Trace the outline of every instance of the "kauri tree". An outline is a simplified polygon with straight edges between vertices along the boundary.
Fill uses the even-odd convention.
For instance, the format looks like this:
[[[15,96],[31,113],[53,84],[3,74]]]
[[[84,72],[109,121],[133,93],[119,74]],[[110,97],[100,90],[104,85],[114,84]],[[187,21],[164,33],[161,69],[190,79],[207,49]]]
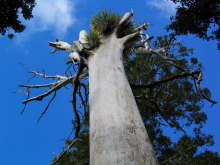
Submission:
[[[74,130],[73,140],[68,140],[63,152],[53,160],[53,164],[83,164],[100,165],[104,164],[109,165],[116,164],[120,165],[129,164],[138,164],[153,165],[158,164],[158,160],[163,163],[173,161],[173,157],[176,152],[183,152],[186,146],[190,147],[186,152],[191,151],[191,161],[200,156],[195,154],[198,147],[213,143],[211,136],[205,135],[200,131],[207,118],[206,114],[201,111],[202,105],[201,100],[205,99],[213,104],[217,103],[211,99],[211,94],[207,88],[201,88],[200,84],[202,80],[202,69],[196,58],[190,58],[189,54],[193,51],[183,46],[181,43],[177,42],[174,35],[159,37],[152,43],[153,38],[143,31],[147,30],[148,23],[138,26],[132,19],[134,13],[127,13],[122,16],[109,12],[100,12],[91,20],[91,28],[88,34],[83,30],[80,32],[79,39],[71,44],[61,41],[49,42],[50,46],[54,47],[53,53],[59,50],[65,50],[70,51],[69,60],[66,64],[70,65],[64,75],[55,75],[51,76],[33,71],[33,75],[59,80],[48,84],[33,85],[27,84],[20,86],[26,88],[27,92],[27,99],[23,101],[24,105],[32,101],[38,101],[43,99],[48,96],[53,94],[48,104],[39,119],[47,112],[49,106],[56,96],[56,92],[67,85],[71,85],[73,93],[72,98],[73,111],[75,115],[73,123],[75,131]],[[163,129],[167,126],[182,132],[184,136],[175,144],[170,137],[165,135]],[[34,88],[49,88],[46,92],[34,97],[30,97],[30,90]],[[194,134],[191,138],[183,128],[190,126],[193,130]],[[218,155],[207,151],[205,154],[210,155],[214,158],[219,159]],[[179,154],[178,160],[185,159],[184,154]],[[73,73],[72,68],[76,68],[75,75],[69,73]],[[153,152],[152,143],[154,147]]]

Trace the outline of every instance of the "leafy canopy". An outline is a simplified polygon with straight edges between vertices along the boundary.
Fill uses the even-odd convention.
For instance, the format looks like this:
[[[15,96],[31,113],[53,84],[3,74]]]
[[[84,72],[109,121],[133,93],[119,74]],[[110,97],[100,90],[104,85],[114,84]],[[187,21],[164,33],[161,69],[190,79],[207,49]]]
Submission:
[[[26,27],[22,24],[20,19],[18,18],[21,17],[22,17],[27,20],[33,17],[32,12],[33,8],[35,5],[35,0],[0,0],[0,34],[3,35],[8,34],[8,37],[11,38],[13,37],[13,33],[17,33],[22,32],[25,28]]]
[[[220,41],[220,0],[170,0],[175,3],[179,4],[175,17],[172,17],[171,22],[171,23],[168,27],[168,29],[175,31],[175,33],[179,35],[184,34],[194,34],[201,38],[208,40],[212,39],[215,40]],[[220,50],[220,44],[219,42],[218,47]]]

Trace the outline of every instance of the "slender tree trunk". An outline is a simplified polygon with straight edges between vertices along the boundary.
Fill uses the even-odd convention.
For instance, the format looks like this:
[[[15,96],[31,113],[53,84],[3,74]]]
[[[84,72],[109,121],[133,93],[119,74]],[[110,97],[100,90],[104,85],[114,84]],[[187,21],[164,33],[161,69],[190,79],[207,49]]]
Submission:
[[[150,140],[148,136],[142,120],[125,73],[122,60],[123,42],[113,34],[102,42],[98,49],[89,58],[89,79],[90,101],[90,165],[156,165],[158,164],[155,158]]]

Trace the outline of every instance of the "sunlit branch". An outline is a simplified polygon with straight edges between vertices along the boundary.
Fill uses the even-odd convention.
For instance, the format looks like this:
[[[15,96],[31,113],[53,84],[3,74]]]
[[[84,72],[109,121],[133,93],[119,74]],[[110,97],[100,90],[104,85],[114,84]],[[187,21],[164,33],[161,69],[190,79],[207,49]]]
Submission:
[[[60,79],[66,79],[67,77],[59,75],[48,75],[34,71],[32,71],[30,72],[38,76],[42,76],[43,78],[47,78]]]
[[[134,29],[135,32],[138,32],[142,30],[146,30],[146,29],[148,25],[149,24],[145,23]]]
[[[120,26],[121,26],[125,23],[130,20],[130,19],[133,15],[133,13],[129,12],[127,13],[125,13],[121,19],[119,23],[118,28],[120,28]]]
[[[34,101],[34,100],[39,101],[41,100],[55,91],[56,91],[58,90],[72,81],[73,77],[69,77],[71,78],[68,78],[59,82],[56,86],[55,84],[55,87],[50,89],[44,93],[40,95],[27,99],[21,103],[25,104],[29,102]]]

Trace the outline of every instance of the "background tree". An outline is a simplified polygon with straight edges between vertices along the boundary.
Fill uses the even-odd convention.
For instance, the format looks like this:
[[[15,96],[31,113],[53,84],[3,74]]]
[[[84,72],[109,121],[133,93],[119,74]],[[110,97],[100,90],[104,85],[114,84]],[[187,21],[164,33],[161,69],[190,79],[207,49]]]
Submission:
[[[27,20],[33,17],[32,12],[33,8],[35,5],[35,0],[0,0],[0,34],[3,35],[8,34],[8,37],[11,38],[13,37],[13,33],[18,33],[24,31],[25,27],[22,23],[19,17],[21,17]]]
[[[202,77],[201,66],[195,58],[188,58],[192,50],[185,47],[180,43],[176,41],[175,36],[170,36],[160,37],[155,41],[150,43],[151,38],[147,33],[139,32],[132,37],[138,37],[132,39],[126,46],[123,53],[124,57],[124,65],[132,88],[146,127],[156,151],[157,156],[160,161],[166,161],[165,157],[171,159],[176,150],[182,152],[183,147],[176,148],[177,144],[173,140],[165,135],[163,130],[165,126],[171,127],[183,133],[184,137],[194,140],[186,140],[188,146],[197,148],[212,142],[211,137],[201,133],[201,129],[204,123],[207,118],[205,113],[201,111],[202,105],[200,101],[204,98],[214,104],[217,103],[211,99],[210,90],[200,88],[200,84]],[[72,162],[82,160],[82,164],[89,161],[86,159],[81,159],[88,148],[85,144],[89,141],[78,144],[86,138],[88,125],[88,111],[87,107],[88,101],[87,97],[88,91],[87,86],[81,80],[87,76],[85,68],[81,69],[80,61],[84,61],[87,56],[87,49],[80,49],[81,59],[76,52],[70,54],[70,59],[78,64],[78,72],[73,76],[69,75],[61,76],[48,76],[44,74],[33,72],[33,74],[47,78],[56,78],[60,80],[49,84],[37,85],[21,85],[27,88],[28,97],[30,88],[53,87],[46,92],[38,96],[26,99],[23,104],[36,100],[40,100],[53,93],[54,94],[48,104],[41,116],[46,113],[50,104],[56,96],[56,92],[63,87],[69,84],[73,84],[73,108],[75,115],[74,125],[75,129],[74,140],[67,143],[63,153],[58,156],[58,160],[66,162],[64,156],[68,156],[67,160]],[[92,19],[92,26],[90,34],[87,37],[87,44],[81,46],[84,48],[89,45],[89,49],[96,49],[102,41],[100,37],[110,35],[119,24],[119,20],[124,20],[119,16],[112,13],[101,12]],[[125,36],[133,32],[146,28],[147,24],[142,25],[135,29],[134,24],[128,17],[123,27],[119,32],[119,36]],[[70,45],[61,41],[56,41],[49,44],[57,49],[69,50],[70,48],[79,49],[79,42],[77,41]],[[193,137],[187,136],[184,128],[189,126],[193,129],[194,133]],[[85,110],[81,110],[79,115],[79,109],[82,104]],[[76,103],[76,100],[81,101],[81,105]],[[70,153],[79,153],[74,156]],[[72,152],[67,152],[69,151],[72,147]],[[196,156],[192,153],[191,157]]]
[[[177,10],[176,15],[171,19],[171,23],[168,27],[168,29],[172,30],[177,34],[179,35],[184,34],[194,34],[199,37],[206,40],[211,40],[209,39],[220,41],[220,9],[219,11],[220,5],[220,0],[170,0],[175,3],[179,4]],[[220,44],[219,42],[218,47],[220,50]]]

